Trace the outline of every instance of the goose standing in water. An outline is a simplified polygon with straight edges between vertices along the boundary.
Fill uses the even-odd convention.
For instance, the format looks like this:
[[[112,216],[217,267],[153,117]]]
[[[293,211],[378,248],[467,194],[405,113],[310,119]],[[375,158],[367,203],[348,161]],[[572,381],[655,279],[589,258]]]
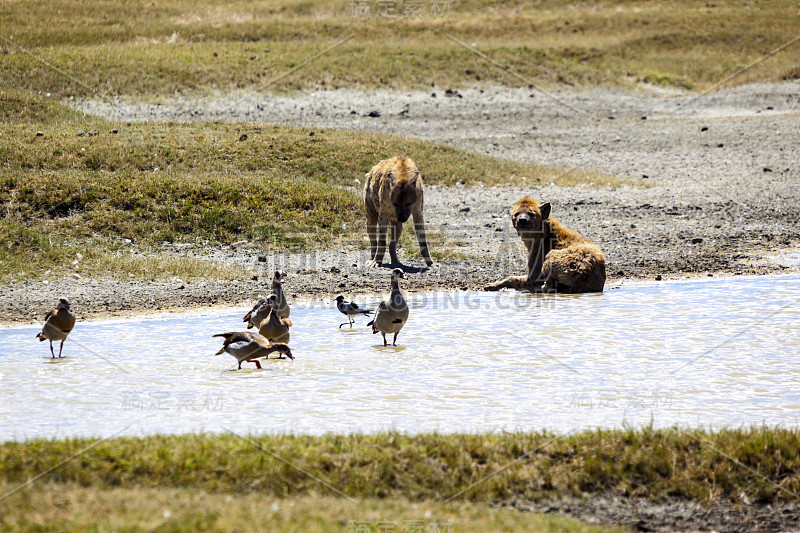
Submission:
[[[384,347],[388,345],[386,338],[386,333],[394,333],[392,346],[396,346],[397,335],[404,325],[407,320],[409,313],[409,309],[405,299],[399,287],[399,279],[408,279],[403,270],[399,268],[395,268],[392,272],[391,277],[391,291],[389,300],[380,303],[373,320],[366,325],[372,326],[373,334],[380,331],[383,337],[384,343]]]
[[[288,343],[290,338],[289,329],[293,323],[287,318],[280,318],[278,310],[278,297],[274,294],[270,294],[266,299],[265,306],[269,307],[269,312],[267,317],[259,323],[259,333],[271,342]]]
[[[286,280],[286,273],[281,270],[276,270],[273,277],[272,284],[272,294],[276,294],[278,305],[278,316],[281,318],[288,318],[290,314],[290,308],[286,300],[282,285]],[[247,329],[257,327],[268,315],[271,307],[267,304],[265,299],[260,299],[247,314],[243,318],[243,322],[248,322]]]
[[[246,361],[255,363],[258,369],[262,368],[257,358],[268,358],[269,354],[276,351],[285,356],[293,360],[294,358],[288,345],[281,343],[271,343],[264,337],[258,333],[246,332],[228,332],[214,335],[212,337],[224,337],[223,346],[215,355],[219,355],[225,352],[236,358],[238,362],[238,369],[241,369],[242,362]]]
[[[40,341],[49,340],[52,358],[55,359],[53,347],[53,340],[61,340],[58,358],[62,357],[63,342],[74,327],[75,321],[75,316],[71,308],[70,304],[66,298],[60,298],[55,308],[47,312],[44,318],[44,324],[41,332],[36,336]]]
[[[272,284],[272,294],[275,294],[277,298],[277,302],[278,316],[281,318],[288,318],[290,314],[290,308],[285,296],[282,285],[286,280],[286,272],[281,270],[276,270],[273,277]]]
[[[344,300],[344,296],[340,295],[336,297],[337,309],[348,318],[348,320],[351,328],[354,322],[353,317],[362,314],[367,316],[373,312],[370,310],[361,308],[354,302],[348,302]],[[338,326],[340,328],[347,323],[343,323]]]

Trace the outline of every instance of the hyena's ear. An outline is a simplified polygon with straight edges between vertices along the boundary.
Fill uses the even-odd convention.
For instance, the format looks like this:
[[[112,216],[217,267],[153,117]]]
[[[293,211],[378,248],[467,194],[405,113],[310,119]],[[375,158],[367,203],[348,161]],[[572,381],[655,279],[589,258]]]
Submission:
[[[410,178],[411,183],[415,183],[417,179],[418,179],[420,175],[419,171],[415,171]]]
[[[389,172],[387,175],[387,179],[391,181],[392,183],[395,179],[395,176],[393,172]]]
[[[551,211],[551,204],[548,202],[545,203],[540,205],[539,207],[541,215],[542,220],[544,220],[548,219]]]

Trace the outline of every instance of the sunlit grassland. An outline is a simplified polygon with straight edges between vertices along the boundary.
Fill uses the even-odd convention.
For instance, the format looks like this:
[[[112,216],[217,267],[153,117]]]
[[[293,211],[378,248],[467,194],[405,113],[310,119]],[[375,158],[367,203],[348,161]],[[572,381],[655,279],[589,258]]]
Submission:
[[[0,47],[0,77],[5,85],[58,95],[123,95],[145,98],[246,88],[271,91],[345,87],[410,89],[435,85],[454,88],[485,84],[526,85],[514,72],[541,86],[555,88],[598,86],[629,87],[642,82],[677,88],[706,89],[800,34],[800,14],[795,0],[703,2],[630,0],[621,2],[575,2],[567,4],[553,1],[504,2],[452,1],[447,16],[431,14],[430,1],[419,17],[404,17],[402,3],[397,1],[396,17],[351,17],[348,1],[258,1],[152,2],[148,0],[90,2],[86,0],[32,1],[12,0],[0,4]],[[796,79],[800,74],[796,60],[798,43],[730,81],[730,85],[759,80]],[[280,77],[349,35],[350,40],[285,77]],[[495,67],[451,38],[476,48],[509,69]]]
[[[95,488],[58,484],[46,484],[25,493],[14,495],[5,506],[0,502],[5,525],[15,531],[40,531],[44,528],[75,531],[165,531],[193,533],[197,531],[296,531],[305,533],[357,531],[358,526],[364,531],[394,531],[401,533],[422,526],[424,531],[448,531],[452,533],[468,533],[533,531],[547,533],[608,533],[625,531],[620,528],[589,525],[564,516],[521,512],[511,509],[496,509],[487,505],[464,502],[445,503],[433,501],[412,502],[404,499],[382,499],[372,498],[354,501],[320,494],[277,498],[272,495],[211,493],[196,489],[164,488],[147,488],[99,490]],[[9,488],[0,484],[0,491]]]
[[[711,431],[643,428],[636,430],[595,430],[566,435],[517,432],[479,435],[397,434],[298,436],[248,436],[204,434],[113,439],[97,442],[91,439],[37,440],[0,443],[0,480],[7,491],[42,474],[33,484],[0,501],[2,517],[46,517],[54,514],[47,501],[70,511],[75,520],[94,523],[84,501],[109,509],[109,520],[122,525],[140,505],[149,510],[136,520],[151,527],[169,509],[177,522],[198,520],[196,527],[239,523],[231,510],[260,514],[265,524],[280,524],[290,516],[319,522],[322,531],[356,520],[416,518],[418,509],[430,509],[432,518],[463,520],[457,531],[479,530],[496,520],[510,528],[536,525],[541,518],[489,513],[487,505],[511,502],[535,502],[561,496],[585,498],[598,495],[655,501],[692,501],[705,505],[748,503],[754,505],[796,502],[800,491],[800,435],[797,430],[760,428]],[[463,522],[478,513],[487,515],[472,527]],[[281,513],[271,510],[273,501]]]

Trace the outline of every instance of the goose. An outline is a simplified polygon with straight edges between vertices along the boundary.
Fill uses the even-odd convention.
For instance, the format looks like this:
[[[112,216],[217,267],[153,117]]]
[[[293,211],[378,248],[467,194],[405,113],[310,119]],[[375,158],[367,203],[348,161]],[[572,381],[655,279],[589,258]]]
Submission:
[[[44,324],[41,332],[36,336],[40,341],[49,340],[52,358],[55,359],[53,347],[53,340],[61,340],[58,358],[61,358],[64,341],[73,328],[75,323],[75,316],[71,308],[70,304],[66,298],[60,298],[55,308],[47,312],[44,318]]]
[[[386,333],[394,333],[392,346],[396,346],[397,335],[404,325],[407,320],[409,313],[409,309],[404,297],[399,287],[399,279],[409,279],[401,268],[396,268],[392,271],[391,278],[391,291],[389,300],[380,303],[373,320],[366,325],[371,326],[374,334],[380,331],[383,337],[384,343],[384,347],[388,345],[386,338]]]
[[[261,323],[269,315],[270,307],[266,304],[266,300],[262,298],[258,300],[251,310],[243,317],[242,321],[247,323],[247,329],[250,329]]]
[[[290,308],[288,303],[286,300],[282,285],[286,280],[286,272],[281,270],[276,270],[273,277],[272,284],[272,293],[276,295],[277,299],[278,315],[281,318],[288,318],[290,314]]]
[[[242,362],[246,361],[255,363],[258,369],[262,368],[258,359],[262,357],[268,358],[269,354],[276,351],[285,356],[293,360],[294,358],[288,345],[281,343],[271,343],[264,337],[258,333],[248,332],[229,332],[213,335],[213,337],[224,337],[223,346],[215,355],[218,355],[226,352],[236,358],[238,362],[238,369],[241,369]]]
[[[272,293],[276,295],[278,299],[278,316],[281,318],[288,318],[290,314],[290,308],[285,298],[282,286],[286,279],[286,275],[284,271],[280,270],[276,270],[273,277],[272,284]],[[269,314],[270,308],[265,299],[259,299],[250,311],[243,317],[243,321],[248,323],[247,328],[250,329],[260,324]]]
[[[351,328],[354,322],[353,317],[360,314],[367,315],[372,314],[371,310],[361,308],[354,302],[348,302],[344,300],[344,296],[340,295],[336,297],[337,309],[348,318],[349,323]],[[340,329],[346,323],[343,323],[339,325]]]
[[[287,318],[281,318],[278,313],[278,298],[274,293],[267,296],[264,305],[270,309],[267,317],[259,323],[259,333],[272,342],[288,343],[290,338],[289,329],[293,323]]]

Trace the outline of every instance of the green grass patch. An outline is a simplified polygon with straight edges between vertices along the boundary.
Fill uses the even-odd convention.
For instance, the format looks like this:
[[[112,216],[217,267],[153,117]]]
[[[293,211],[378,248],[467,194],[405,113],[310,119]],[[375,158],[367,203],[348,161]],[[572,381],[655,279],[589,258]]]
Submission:
[[[189,488],[211,492],[264,494],[280,498],[329,492],[315,477],[354,498],[400,498],[415,501],[453,499],[478,503],[540,500],[560,494],[579,496],[601,493],[657,501],[674,498],[704,503],[737,503],[745,497],[754,503],[797,502],[800,491],[800,433],[794,430],[760,428],[707,431],[644,428],[640,430],[596,430],[561,437],[547,433],[509,433],[485,435],[402,434],[240,437],[232,434],[117,438],[97,443],[90,439],[36,440],[0,444],[0,479],[12,486],[42,474],[41,483],[64,483],[96,488]],[[72,454],[94,445],[68,461]]]
[[[627,87],[654,76],[671,86],[706,89],[800,34],[800,21],[796,0],[736,1],[714,4],[666,0],[584,1],[567,4],[553,0],[509,2],[453,1],[447,16],[435,16],[428,10],[419,17],[350,17],[350,0],[220,1],[154,3],[148,0],[134,0],[122,6],[118,2],[78,0],[10,0],[0,8],[0,78],[11,86],[60,96],[101,94],[144,97],[248,88],[271,91],[343,87],[421,89],[436,86],[458,88],[477,84],[528,85],[510,72],[517,72],[536,84],[548,87],[597,86]],[[731,83],[785,79],[795,68],[796,45],[743,73]],[[474,46],[508,69],[498,68],[450,39],[448,35]],[[350,34],[352,39],[305,65],[311,58]],[[374,15],[379,2],[370,3]]]
[[[218,279],[242,279],[250,275],[238,266],[223,265],[188,257],[178,257],[136,254],[135,249],[116,241],[95,238],[80,242],[65,240],[73,238],[54,228],[38,227],[34,230],[16,221],[6,219],[0,227],[0,281],[4,282],[28,279],[56,279],[61,276],[100,276],[114,279],[168,279],[176,276],[185,281],[191,281],[209,278]]]
[[[423,141],[367,133],[227,123],[187,124],[117,124],[76,113],[46,98],[15,90],[0,90],[0,193],[0,212],[5,220],[0,232],[0,280],[41,276],[41,272],[70,273],[76,253],[85,255],[84,273],[108,275],[106,266],[116,264],[122,269],[118,274],[143,273],[144,266],[118,260],[133,247],[137,252],[154,253],[162,243],[191,243],[198,246],[217,246],[243,241],[268,249],[299,251],[343,241],[360,242],[364,217],[361,193],[364,175],[378,160],[405,153],[417,160],[427,184],[450,185],[457,183],[493,185],[513,182],[522,175],[532,185],[553,182],[559,185],[619,186],[625,182],[608,175],[505,161]],[[164,261],[154,270],[160,277],[177,275],[190,264]],[[209,270],[207,275],[231,276],[231,270]]]

